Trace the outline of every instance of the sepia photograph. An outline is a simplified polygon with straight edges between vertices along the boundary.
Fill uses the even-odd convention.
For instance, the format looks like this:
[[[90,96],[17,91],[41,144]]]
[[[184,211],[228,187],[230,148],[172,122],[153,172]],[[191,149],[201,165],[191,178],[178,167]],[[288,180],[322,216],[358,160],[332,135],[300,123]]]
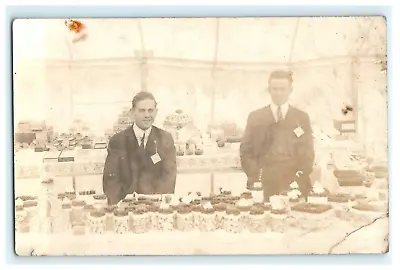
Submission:
[[[199,255],[362,254],[387,254],[389,246],[387,23],[383,16],[352,17],[128,18],[103,18],[17,19],[13,21],[12,34],[14,157],[15,254],[21,256]]]

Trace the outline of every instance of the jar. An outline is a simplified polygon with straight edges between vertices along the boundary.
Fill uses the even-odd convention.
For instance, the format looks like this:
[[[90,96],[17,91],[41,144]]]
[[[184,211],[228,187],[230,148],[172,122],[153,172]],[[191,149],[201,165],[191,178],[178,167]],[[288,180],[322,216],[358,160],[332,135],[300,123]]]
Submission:
[[[160,229],[160,231],[164,231],[165,232],[169,231],[173,231],[175,227],[174,214],[174,210],[171,208],[168,208],[164,209],[159,209],[158,216],[158,226]]]
[[[72,222],[83,222],[83,210],[86,203],[82,200],[78,200],[76,199],[72,201]]]
[[[90,223],[89,229],[91,233],[96,234],[104,234],[105,232],[105,222],[106,220],[105,211],[101,210],[98,210],[91,212],[89,219],[89,225]]]
[[[216,229],[223,229],[224,219],[226,218],[226,214],[227,204],[225,203],[219,203],[214,206],[214,208],[216,212]]]
[[[177,211],[177,218],[176,220],[177,228],[179,231],[186,232],[190,231],[194,229],[194,221],[193,216],[191,210],[191,208],[187,206],[182,206],[184,207],[180,207]]]
[[[118,234],[124,234],[129,232],[129,218],[128,211],[120,209],[116,209],[114,212],[114,220],[113,218],[114,224],[114,231]]]
[[[66,194],[64,193],[59,193],[57,196],[57,198],[61,201],[63,201],[66,196]]]
[[[71,201],[75,200],[77,196],[75,195],[77,194],[66,194],[65,198],[67,198]]]
[[[249,200],[253,199],[253,197],[251,191],[247,191],[243,192],[240,196],[240,198],[245,198],[243,199]]]
[[[135,210],[133,214],[133,231],[138,234],[145,233],[147,232],[148,224],[148,215],[145,210],[141,209],[135,209]]]
[[[251,192],[252,197],[255,201],[259,202],[263,202],[264,201],[263,188],[261,182],[256,182],[253,187],[249,188],[249,192]]]
[[[88,220],[89,220],[90,213],[94,211],[95,211],[95,210],[94,206],[90,204],[86,204],[83,209],[83,213],[82,218],[83,222],[88,226],[89,224]]]
[[[135,201],[134,199],[130,198],[127,199],[126,197],[124,200],[123,198],[119,204],[118,203],[118,208],[122,210],[125,210],[126,208],[127,207]]]
[[[61,205],[61,213],[59,221],[60,223],[56,225],[57,229],[56,230],[60,232],[69,232],[72,228],[72,207],[71,203],[66,203]]]
[[[102,195],[93,195],[94,203],[95,208],[96,206],[97,205],[102,207],[106,207],[108,205],[107,196],[104,194],[100,194]]]
[[[72,228],[72,231],[73,235],[82,235],[86,234],[86,224],[84,222],[80,221],[79,222],[75,222]]]
[[[125,209],[128,213],[128,225],[129,231],[133,232],[134,231],[133,226],[133,219],[134,211],[136,210],[136,206],[131,204],[132,205],[127,206]]]
[[[271,229],[272,231],[282,233],[286,232],[288,225],[286,221],[287,217],[288,217],[287,213],[288,213],[286,209],[284,208],[276,208],[272,207],[270,213],[271,220],[270,218]]]
[[[249,224],[248,228],[250,232],[255,233],[263,233],[265,232],[267,228],[266,225],[266,221],[263,208],[259,207],[254,207],[250,210],[249,219]]]
[[[159,229],[158,226],[158,207],[154,205],[153,206],[149,206],[147,210],[148,212],[148,231],[156,231]]]
[[[241,205],[237,206],[237,208],[240,212],[240,217],[239,222],[240,220],[240,226],[241,226],[243,230],[247,229],[249,225],[249,214],[251,207],[252,206],[240,206]]]
[[[200,226],[201,218],[200,218],[203,207],[200,205],[193,205],[192,208],[193,224],[193,228],[196,229],[200,230]]]
[[[18,205],[20,206],[16,206],[15,211],[15,231],[23,233],[29,232],[29,226],[28,222],[26,222],[27,213],[24,209],[23,205]]]
[[[36,201],[25,201],[23,204],[23,206],[27,214],[26,217],[29,224],[29,232],[34,233],[40,232],[39,231],[39,225],[38,206],[38,202]]]
[[[208,232],[217,230],[216,229],[216,218],[215,209],[213,208],[204,208],[201,213],[200,216],[199,230],[203,232]]]
[[[115,231],[114,228],[115,223],[114,222],[115,217],[114,216],[114,212],[117,208],[117,206],[115,205],[109,205],[104,208],[105,216],[105,230],[108,231]],[[122,210],[124,209],[119,209]]]
[[[229,233],[233,233],[235,234],[242,233],[243,229],[240,223],[240,211],[236,208],[228,208],[226,212],[226,218],[224,221],[224,230]]]
[[[186,146],[186,155],[194,155],[196,150],[195,144],[191,143],[188,143]]]

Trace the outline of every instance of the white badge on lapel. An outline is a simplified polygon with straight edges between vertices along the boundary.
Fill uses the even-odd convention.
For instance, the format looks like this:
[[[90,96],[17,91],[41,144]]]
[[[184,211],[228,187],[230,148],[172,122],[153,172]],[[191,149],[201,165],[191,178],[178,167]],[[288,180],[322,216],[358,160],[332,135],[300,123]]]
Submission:
[[[155,153],[155,154],[151,156],[151,157],[153,164],[156,164],[161,161],[161,159],[158,153]]]
[[[302,136],[304,133],[303,129],[299,126],[297,128],[293,130],[293,131],[298,138]]]
[[[156,153],[153,155],[151,157],[153,164],[156,164],[161,161],[161,157],[159,156],[158,151],[157,142],[155,141],[154,140],[155,148]]]

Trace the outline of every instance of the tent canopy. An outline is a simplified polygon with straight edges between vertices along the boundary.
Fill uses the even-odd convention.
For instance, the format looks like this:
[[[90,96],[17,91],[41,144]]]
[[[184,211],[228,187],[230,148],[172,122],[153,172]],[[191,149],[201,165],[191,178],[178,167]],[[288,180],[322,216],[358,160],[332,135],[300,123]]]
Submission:
[[[286,18],[203,18],[101,19],[85,19],[79,20],[85,24],[88,35],[87,40],[71,43],[71,34],[61,19],[16,20],[13,25],[14,43],[14,56],[16,60],[30,58],[70,60],[91,59],[126,58],[135,57],[135,52],[147,50],[152,52],[153,57],[162,58],[182,59],[225,62],[253,62],[288,63],[328,57],[355,55],[368,56],[386,56],[386,46],[382,46],[386,41],[386,20],[382,17],[345,17],[341,18],[333,17],[290,17]]]

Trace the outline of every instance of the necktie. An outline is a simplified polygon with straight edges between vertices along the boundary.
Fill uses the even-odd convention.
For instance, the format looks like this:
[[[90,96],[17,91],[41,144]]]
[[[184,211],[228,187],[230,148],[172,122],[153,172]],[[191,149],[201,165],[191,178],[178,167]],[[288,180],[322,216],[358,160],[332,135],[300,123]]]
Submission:
[[[283,118],[281,107],[279,106],[277,110],[277,120],[278,122],[282,120]]]
[[[141,143],[140,146],[143,150],[145,147],[145,133],[143,133],[143,135],[141,139]]]

